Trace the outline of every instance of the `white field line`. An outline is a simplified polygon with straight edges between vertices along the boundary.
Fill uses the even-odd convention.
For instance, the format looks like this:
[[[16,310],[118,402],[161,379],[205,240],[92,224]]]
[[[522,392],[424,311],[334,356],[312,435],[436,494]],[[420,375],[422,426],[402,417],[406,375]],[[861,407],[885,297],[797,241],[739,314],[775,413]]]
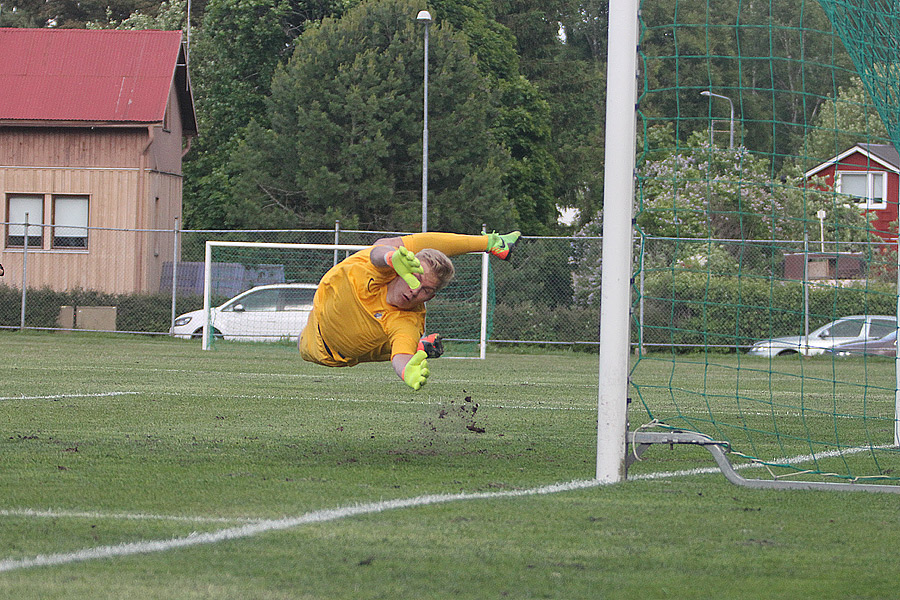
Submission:
[[[307,524],[328,522],[359,515],[378,513],[390,510],[469,500],[510,498],[537,495],[543,495],[591,488],[606,484],[597,480],[576,480],[525,490],[431,495],[369,503],[315,511],[300,516],[271,520],[262,520],[213,532],[203,533],[192,533],[187,536],[165,540],[150,540],[84,549],[72,552],[42,555],[30,558],[0,560],[0,572],[7,572],[26,568],[59,565],[91,560],[159,552],[256,536],[267,532],[284,530]],[[647,474],[633,476],[631,480],[650,480],[719,472],[717,467]],[[820,454],[818,458],[865,452],[869,448],[854,448],[841,451],[833,451]],[[813,460],[811,454],[784,459],[775,462],[796,464]],[[761,467],[755,464],[745,464],[734,467],[738,469]]]
[[[304,524],[321,523],[359,515],[377,513],[389,510],[467,500],[505,498],[549,494],[593,487],[601,485],[598,481],[590,480],[555,484],[527,490],[436,495],[428,495],[405,499],[398,499],[315,511],[296,517],[261,521],[208,533],[193,533],[183,537],[164,540],[152,540],[89,548],[67,553],[40,555],[30,558],[0,560],[0,573],[26,568],[67,564],[82,561],[159,552],[205,544],[210,544],[255,536],[271,531],[278,531],[293,528]]]
[[[133,391],[119,391],[115,392],[87,393],[58,394],[52,395],[28,396],[23,395],[17,396],[0,397],[0,401],[16,401],[39,400],[57,400],[71,398],[113,397],[117,396],[141,394],[143,392]]]
[[[714,411],[715,416],[739,416],[788,417],[815,416],[821,418],[858,419],[863,417],[852,415],[836,415],[816,409],[809,409],[805,411],[767,410],[739,410],[734,409],[718,410]],[[152,392],[120,391],[118,392],[83,393],[34,396],[16,396],[0,397],[0,401],[57,400],[72,398],[93,398],[148,394],[185,397],[192,395],[198,396],[209,394],[164,392],[160,394]],[[503,404],[494,405],[481,402],[482,408],[531,410],[594,412],[597,407],[589,406],[557,405],[547,404],[525,405]],[[316,398],[315,399],[338,403],[368,403],[434,406],[446,404],[444,400],[425,401],[419,400],[382,400],[351,398],[331,398]],[[229,394],[228,398],[264,400],[268,399],[305,400],[309,398],[296,396],[234,395]],[[710,413],[700,408],[680,409],[680,414],[706,416]],[[875,415],[865,417],[872,420],[894,420],[891,415],[880,416]]]

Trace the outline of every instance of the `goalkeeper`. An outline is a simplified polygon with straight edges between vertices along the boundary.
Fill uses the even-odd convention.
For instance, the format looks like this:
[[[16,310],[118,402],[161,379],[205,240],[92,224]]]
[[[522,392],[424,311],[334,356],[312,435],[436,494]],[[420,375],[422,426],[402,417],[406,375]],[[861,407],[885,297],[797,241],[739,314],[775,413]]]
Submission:
[[[519,232],[501,235],[495,233],[477,236],[430,232],[380,239],[371,246],[352,255],[329,270],[322,279],[314,298],[314,308],[298,342],[300,354],[304,360],[331,367],[353,366],[362,362],[390,361],[397,375],[412,389],[419,390],[426,382],[429,374],[427,358],[437,358],[443,351],[440,334],[424,336],[425,302],[430,299],[454,277],[454,266],[448,257],[473,252],[488,252],[506,261],[520,236]]]

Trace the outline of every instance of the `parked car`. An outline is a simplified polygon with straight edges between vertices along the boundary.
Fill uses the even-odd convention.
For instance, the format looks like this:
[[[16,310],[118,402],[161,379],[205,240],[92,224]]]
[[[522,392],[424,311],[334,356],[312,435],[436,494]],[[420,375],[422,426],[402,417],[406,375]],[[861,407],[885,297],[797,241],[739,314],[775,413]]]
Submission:
[[[837,345],[826,351],[837,356],[842,357],[861,356],[863,355],[895,357],[897,350],[897,330],[877,340],[868,340]]]
[[[313,298],[317,288],[317,284],[287,283],[266,285],[255,287],[238,295],[219,306],[211,309],[210,322],[214,336],[228,340],[263,341],[296,340],[307,322],[313,307]],[[186,313],[176,318],[171,333],[178,338],[198,338],[202,336],[203,322],[203,309]]]
[[[877,340],[897,330],[897,317],[881,315],[855,315],[838,319],[823,326],[809,334],[808,338],[804,336],[792,336],[773,338],[757,342],[749,349],[749,354],[754,356],[769,357],[793,354],[810,355],[822,355],[826,350],[841,344]]]

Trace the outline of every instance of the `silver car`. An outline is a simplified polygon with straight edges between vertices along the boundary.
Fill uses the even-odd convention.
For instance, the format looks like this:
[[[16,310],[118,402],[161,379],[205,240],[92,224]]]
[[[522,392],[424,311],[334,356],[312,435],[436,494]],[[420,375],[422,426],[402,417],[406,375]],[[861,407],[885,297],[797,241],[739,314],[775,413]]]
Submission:
[[[313,299],[317,288],[316,284],[289,283],[267,285],[255,287],[238,295],[210,311],[210,324],[213,336],[229,340],[262,341],[296,340],[306,324],[313,307]],[[180,315],[175,321],[171,333],[178,338],[201,338],[203,326],[203,309]]]
[[[862,355],[873,356],[897,357],[897,336],[898,332],[895,330],[886,336],[877,340],[870,340],[836,345],[827,352],[840,357],[864,356]]]
[[[753,356],[770,357],[797,354],[808,356],[823,354],[826,350],[841,344],[878,340],[897,329],[897,317],[881,315],[854,315],[835,320],[810,333],[808,337],[804,336],[791,336],[774,338],[756,342],[750,349],[748,353]]]

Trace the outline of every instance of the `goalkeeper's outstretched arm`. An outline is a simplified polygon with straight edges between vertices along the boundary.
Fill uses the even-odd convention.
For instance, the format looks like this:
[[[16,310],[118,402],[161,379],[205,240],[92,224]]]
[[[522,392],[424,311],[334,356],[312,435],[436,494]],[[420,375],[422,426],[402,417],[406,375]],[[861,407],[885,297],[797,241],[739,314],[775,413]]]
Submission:
[[[426,352],[421,350],[417,350],[416,354],[398,354],[393,356],[391,360],[392,366],[399,377],[411,388],[416,391],[426,384],[429,373]]]
[[[429,373],[427,359],[440,357],[443,353],[442,335],[438,334],[431,334],[421,338],[415,354],[398,354],[392,357],[391,362],[396,373],[412,389],[417,390],[426,384]]]

